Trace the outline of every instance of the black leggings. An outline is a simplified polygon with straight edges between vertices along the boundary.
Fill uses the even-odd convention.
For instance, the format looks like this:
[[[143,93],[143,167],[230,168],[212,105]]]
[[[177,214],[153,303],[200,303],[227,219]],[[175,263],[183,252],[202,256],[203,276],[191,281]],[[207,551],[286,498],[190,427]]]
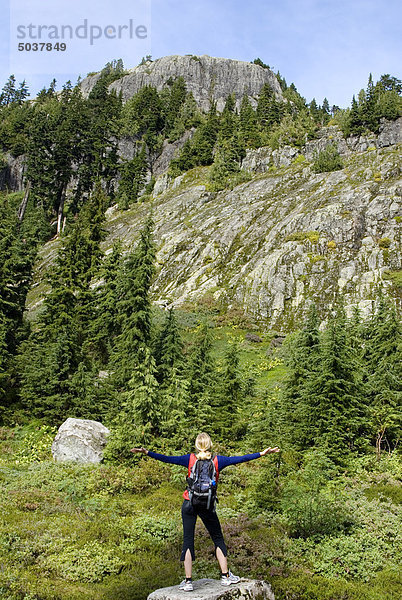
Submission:
[[[193,507],[189,501],[190,500],[184,500],[181,511],[183,526],[183,547],[180,560],[184,561],[187,550],[189,549],[193,560],[195,560],[194,543],[194,534],[196,521],[198,516],[200,517],[209,533],[215,545],[215,554],[218,547],[220,548],[224,556],[227,556],[227,549],[224,540],[220,523],[217,515],[215,511],[209,510],[202,508]]]

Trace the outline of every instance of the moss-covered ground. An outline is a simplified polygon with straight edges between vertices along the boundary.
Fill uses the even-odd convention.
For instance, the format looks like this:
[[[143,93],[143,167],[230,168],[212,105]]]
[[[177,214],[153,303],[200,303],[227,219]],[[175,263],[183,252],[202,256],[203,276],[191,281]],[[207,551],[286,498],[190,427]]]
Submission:
[[[0,597],[5,600],[130,600],[144,600],[153,589],[177,584],[183,574],[179,560],[181,541],[180,509],[184,478],[183,468],[165,465],[144,457],[132,465],[102,465],[92,466],[52,463],[48,446],[43,445],[33,461],[32,448],[38,445],[43,426],[32,424],[22,428],[1,428],[0,497]],[[346,504],[355,511],[353,532],[306,539],[292,537],[285,517],[259,507],[259,487],[266,468],[262,460],[226,470],[222,477],[219,512],[229,550],[231,568],[242,576],[267,579],[272,585],[277,599],[312,600],[354,599],[359,600],[397,600],[401,597],[402,582],[398,573],[398,517],[401,499],[400,487],[390,474],[392,466],[376,471],[362,470],[340,483]],[[193,577],[217,577],[219,573],[213,557],[213,548],[203,527],[198,523],[196,534],[196,559]],[[49,430],[41,439],[50,442]]]

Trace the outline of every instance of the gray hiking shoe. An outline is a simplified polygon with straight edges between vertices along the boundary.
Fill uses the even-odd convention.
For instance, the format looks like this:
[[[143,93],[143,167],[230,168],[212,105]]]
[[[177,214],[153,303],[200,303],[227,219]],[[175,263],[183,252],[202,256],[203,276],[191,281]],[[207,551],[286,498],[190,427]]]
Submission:
[[[240,577],[235,575],[229,570],[228,575],[229,576],[221,576],[221,584],[225,586],[229,586],[230,584],[234,584],[239,582],[241,578]]]
[[[179,589],[185,591],[193,591],[193,585],[192,581],[188,581],[184,580],[179,584]]]

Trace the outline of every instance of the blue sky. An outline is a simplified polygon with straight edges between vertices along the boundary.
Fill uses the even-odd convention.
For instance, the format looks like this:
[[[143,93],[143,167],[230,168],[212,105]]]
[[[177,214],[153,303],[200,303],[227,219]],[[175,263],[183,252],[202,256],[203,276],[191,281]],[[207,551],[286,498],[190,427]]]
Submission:
[[[74,80],[90,71],[100,69],[107,61],[121,57],[127,67],[134,67],[145,54],[151,53],[154,58],[171,54],[206,54],[249,61],[259,57],[285,77],[288,83],[293,82],[309,102],[314,96],[319,103],[326,96],[332,105],[349,106],[352,95],[366,85],[369,72],[376,79],[383,73],[389,73],[401,79],[402,51],[402,3],[398,0],[284,0],[195,0],[191,2],[180,0],[99,0],[95,3],[91,0],[0,0],[0,52],[1,86],[12,71],[20,81],[25,76],[32,91],[36,92],[55,76],[60,85],[68,79]],[[106,39],[103,35],[91,45],[88,39],[65,40],[69,51],[44,53],[17,52],[16,24],[69,24],[75,27],[83,23],[85,18],[90,25],[101,27],[124,25],[131,19],[135,26],[142,24],[148,28],[148,37],[144,39]]]

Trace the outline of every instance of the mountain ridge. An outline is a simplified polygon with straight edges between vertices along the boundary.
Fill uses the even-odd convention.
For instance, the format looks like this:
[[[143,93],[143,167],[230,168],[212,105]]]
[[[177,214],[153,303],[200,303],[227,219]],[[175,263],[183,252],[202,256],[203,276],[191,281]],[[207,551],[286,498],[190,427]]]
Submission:
[[[146,62],[135,67],[126,74],[109,85],[109,90],[121,91],[124,103],[146,85],[151,85],[159,91],[165,87],[170,79],[176,79],[182,76],[186,84],[187,91],[192,93],[199,107],[207,112],[213,99],[216,103],[218,111],[222,111],[228,96],[234,92],[238,108],[244,94],[248,95],[254,104],[263,84],[268,83],[272,89],[277,100],[283,100],[282,92],[275,74],[269,69],[256,64],[232,59],[212,57],[205,55],[200,56],[192,55],[173,55]],[[85,97],[90,91],[100,77],[100,73],[85,77],[80,86]]]

